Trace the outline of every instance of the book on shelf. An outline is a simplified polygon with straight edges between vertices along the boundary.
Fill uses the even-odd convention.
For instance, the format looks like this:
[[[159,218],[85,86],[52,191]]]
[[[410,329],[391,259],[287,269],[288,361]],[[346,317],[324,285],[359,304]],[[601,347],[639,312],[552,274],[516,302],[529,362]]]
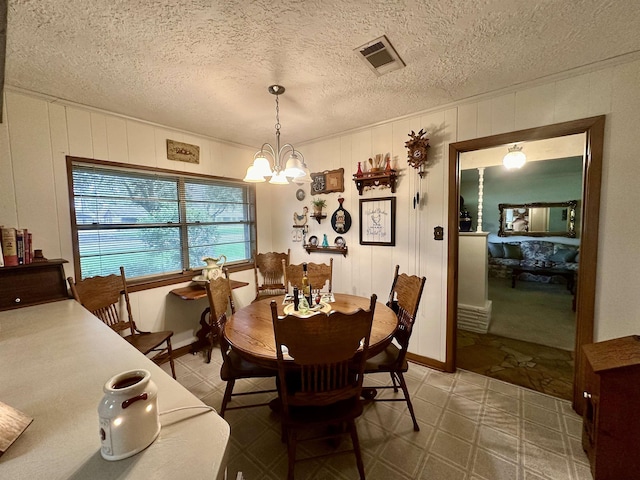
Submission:
[[[17,242],[16,229],[11,227],[2,227],[2,243],[4,266],[14,266],[19,264],[18,259]]]
[[[17,229],[17,235],[18,257],[19,264],[28,264],[32,262],[30,252],[31,248],[30,241],[31,235],[26,228],[24,229]]]
[[[32,237],[32,233],[27,231],[25,228],[26,235],[25,254],[26,252],[27,262],[25,263],[32,263],[33,259],[33,252]]]
[[[18,264],[21,265],[25,263],[25,252],[24,229],[16,229],[16,244],[18,260]]]

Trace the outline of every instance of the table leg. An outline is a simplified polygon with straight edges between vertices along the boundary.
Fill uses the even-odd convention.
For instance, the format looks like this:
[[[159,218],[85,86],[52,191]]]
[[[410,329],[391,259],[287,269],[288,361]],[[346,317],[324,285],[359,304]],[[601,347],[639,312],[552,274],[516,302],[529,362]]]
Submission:
[[[207,321],[207,317],[210,312],[210,308],[208,307],[204,309],[201,315],[200,322],[201,328],[196,332],[197,341],[193,343],[190,350],[192,354],[194,354],[205,348],[207,348],[212,345],[212,341],[209,337],[212,329]]]
[[[571,293],[575,293],[575,273],[571,273],[566,276],[567,280],[567,288]]]

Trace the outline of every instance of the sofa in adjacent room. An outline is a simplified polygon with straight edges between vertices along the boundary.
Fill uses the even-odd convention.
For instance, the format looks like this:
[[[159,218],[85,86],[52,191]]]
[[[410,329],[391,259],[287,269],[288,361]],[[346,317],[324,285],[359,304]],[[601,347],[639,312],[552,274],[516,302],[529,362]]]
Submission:
[[[523,266],[535,266],[577,271],[579,260],[579,246],[543,240],[523,240],[525,241],[488,242],[488,261],[490,278],[511,278],[514,267]],[[562,283],[566,280],[559,276],[536,275],[529,273],[521,273],[518,278],[520,280],[550,283]]]

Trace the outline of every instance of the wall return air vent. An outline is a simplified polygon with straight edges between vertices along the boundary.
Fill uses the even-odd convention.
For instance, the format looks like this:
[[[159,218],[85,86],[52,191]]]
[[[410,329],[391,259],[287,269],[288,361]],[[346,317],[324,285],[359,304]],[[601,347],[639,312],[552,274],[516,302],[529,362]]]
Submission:
[[[405,64],[387,38],[384,34],[383,36],[373,40],[355,49],[356,54],[376,75],[380,76],[395,70],[405,67]]]

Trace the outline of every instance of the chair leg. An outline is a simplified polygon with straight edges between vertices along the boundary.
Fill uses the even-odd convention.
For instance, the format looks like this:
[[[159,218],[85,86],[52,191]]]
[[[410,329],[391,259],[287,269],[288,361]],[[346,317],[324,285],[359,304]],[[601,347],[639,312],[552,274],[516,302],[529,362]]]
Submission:
[[[223,399],[221,408],[220,415],[223,419],[227,406],[228,403],[231,399],[232,393],[235,382],[236,381],[232,379],[227,381],[227,383]]]
[[[175,367],[174,363],[172,347],[170,338],[168,338],[167,341],[168,352],[169,360],[173,378],[176,379]]]
[[[287,480],[294,480],[294,473],[296,453],[297,441],[297,431],[293,428],[287,428],[287,438],[288,460],[288,473]]]
[[[348,422],[348,426],[351,436],[354,452],[355,453],[357,466],[361,480],[365,480],[364,466],[363,463],[360,447],[355,421],[352,420]]]
[[[397,393],[398,391],[398,387],[400,386],[400,382],[397,380],[397,376],[395,372],[391,370],[390,375],[394,391],[394,393]]]
[[[419,431],[420,429],[416,419],[412,403],[410,399],[408,388],[402,372],[396,372],[397,375],[400,382],[400,385],[403,391],[404,395],[413,423],[414,431]]]

